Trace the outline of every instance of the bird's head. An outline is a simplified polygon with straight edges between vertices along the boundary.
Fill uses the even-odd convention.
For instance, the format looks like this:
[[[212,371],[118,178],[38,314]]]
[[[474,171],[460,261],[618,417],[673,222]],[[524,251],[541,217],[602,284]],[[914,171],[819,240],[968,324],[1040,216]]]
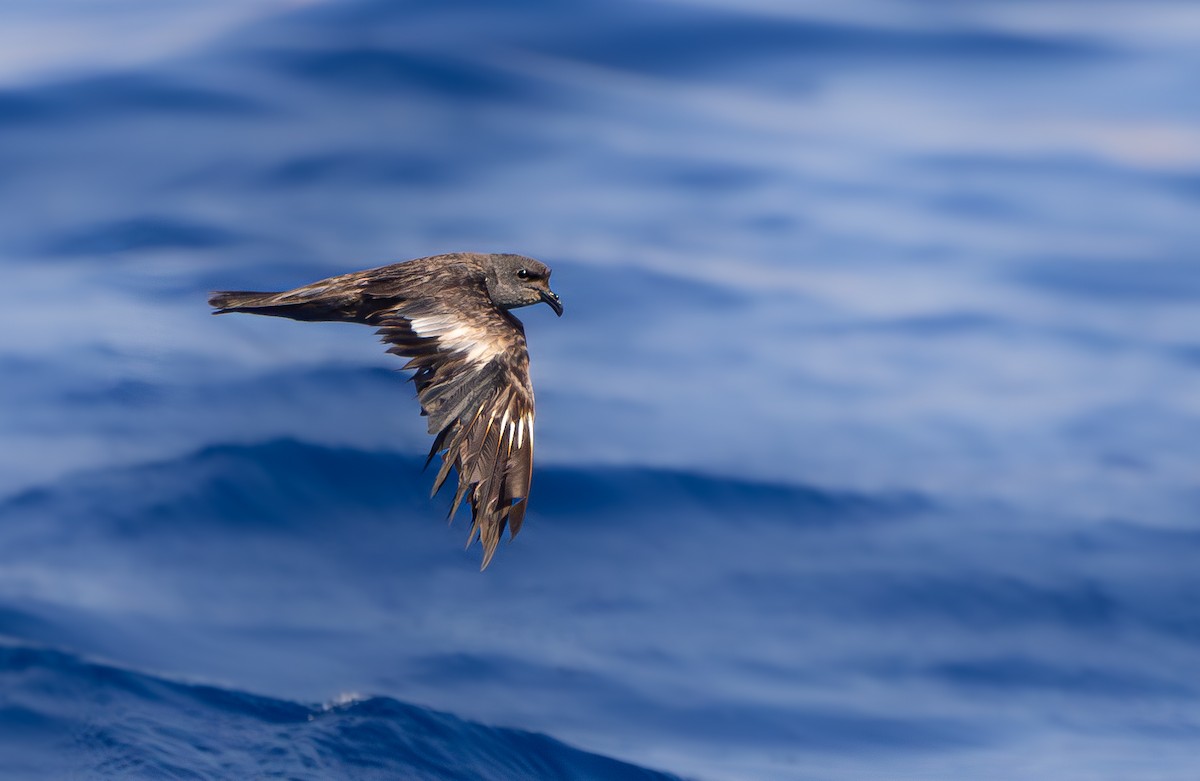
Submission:
[[[563,314],[563,308],[558,296],[549,288],[550,269],[544,264],[532,258],[509,254],[495,254],[487,256],[485,263],[485,275],[488,292],[492,301],[502,309],[510,309],[544,302],[550,306],[559,317]]]

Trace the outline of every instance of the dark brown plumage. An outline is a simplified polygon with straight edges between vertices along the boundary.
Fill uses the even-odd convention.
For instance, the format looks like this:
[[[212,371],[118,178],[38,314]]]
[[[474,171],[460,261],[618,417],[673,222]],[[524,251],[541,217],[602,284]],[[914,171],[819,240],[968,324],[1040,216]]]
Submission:
[[[481,570],[490,563],[505,527],[515,537],[524,520],[532,473],[534,404],[523,325],[507,310],[545,301],[561,316],[562,306],[548,285],[550,269],[538,261],[517,255],[458,253],[423,258],[331,278],[286,292],[218,292],[209,299],[215,313],[244,312],[309,321],[347,321],[374,325],[391,353],[410,358],[403,368],[411,369],[423,415],[428,416],[428,432],[435,436],[426,464],[439,452],[443,460],[432,489],[436,494],[454,467],[459,482],[450,512],[451,519],[465,497],[470,501],[473,523],[468,545],[478,536],[484,549]]]

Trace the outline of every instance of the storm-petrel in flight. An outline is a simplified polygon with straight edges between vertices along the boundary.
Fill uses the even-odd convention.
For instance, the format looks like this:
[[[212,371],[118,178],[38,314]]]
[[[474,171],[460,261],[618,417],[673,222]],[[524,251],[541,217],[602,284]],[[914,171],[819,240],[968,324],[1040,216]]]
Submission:
[[[469,496],[473,523],[468,545],[478,536],[484,549],[481,570],[489,565],[506,524],[515,537],[525,516],[532,471],[534,403],[524,329],[509,309],[545,302],[561,317],[563,309],[558,296],[549,288],[550,268],[535,259],[512,254],[455,253],[422,258],[330,278],[289,291],[276,293],[231,291],[214,293],[209,301],[216,313],[243,312],[309,321],[345,321],[376,326],[390,353],[410,358],[403,368],[412,370],[422,414],[428,416],[428,432],[436,436],[425,465],[441,452],[442,465],[434,481],[433,494],[439,490],[453,466],[459,482],[450,513],[452,519],[464,496]]]

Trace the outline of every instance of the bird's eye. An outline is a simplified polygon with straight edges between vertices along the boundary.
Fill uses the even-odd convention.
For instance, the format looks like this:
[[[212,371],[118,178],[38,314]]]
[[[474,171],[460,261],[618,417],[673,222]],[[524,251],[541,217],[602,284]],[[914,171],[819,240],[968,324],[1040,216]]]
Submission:
[[[528,270],[524,268],[520,268],[517,273],[518,278],[523,279],[527,279],[530,275]]]

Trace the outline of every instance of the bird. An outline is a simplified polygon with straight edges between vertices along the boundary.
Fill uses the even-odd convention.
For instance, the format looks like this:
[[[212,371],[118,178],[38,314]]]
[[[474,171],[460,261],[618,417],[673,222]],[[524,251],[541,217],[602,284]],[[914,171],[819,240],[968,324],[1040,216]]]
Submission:
[[[551,269],[541,261],[515,254],[458,252],[425,257],[328,278],[284,292],[223,291],[212,293],[209,302],[214,314],[246,313],[310,321],[354,322],[375,326],[389,353],[409,358],[402,368],[412,370],[421,412],[434,439],[424,467],[440,454],[441,462],[430,496],[437,494],[454,468],[458,484],[447,520],[452,521],[465,497],[469,502],[473,521],[466,547],[478,538],[483,548],[481,571],[488,568],[506,526],[512,539],[523,525],[531,483],[535,408],[524,327],[510,310],[540,303],[547,304],[561,318],[564,306],[549,285]]]

